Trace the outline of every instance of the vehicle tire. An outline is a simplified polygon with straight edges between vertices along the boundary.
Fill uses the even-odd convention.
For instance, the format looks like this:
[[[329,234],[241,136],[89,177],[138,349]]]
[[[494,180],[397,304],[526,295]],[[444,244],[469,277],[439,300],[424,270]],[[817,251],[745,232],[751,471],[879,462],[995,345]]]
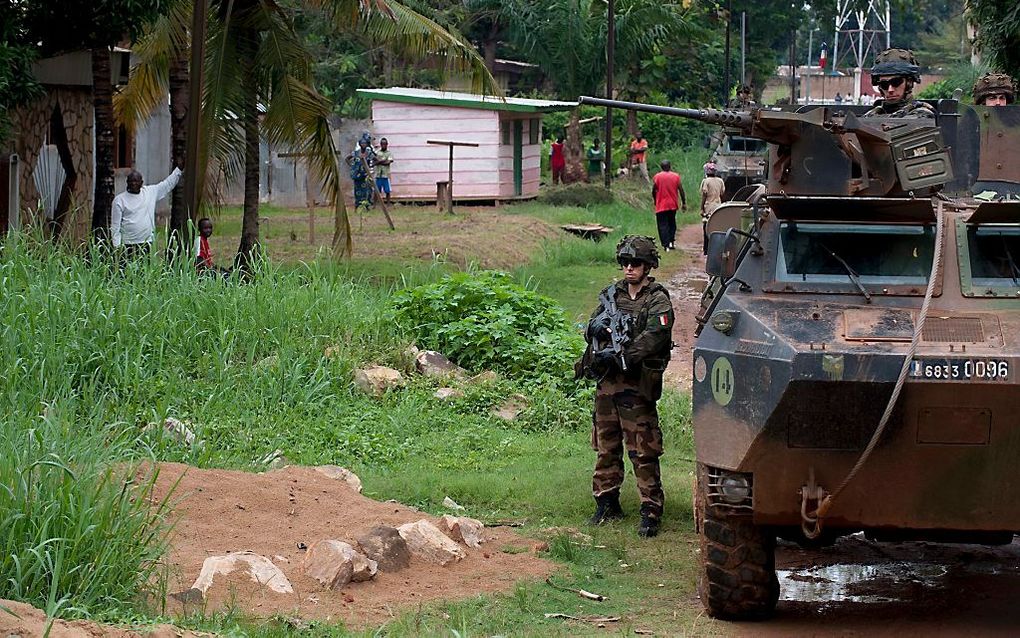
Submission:
[[[775,536],[753,523],[750,516],[732,514],[717,506],[710,505],[707,497],[705,471],[699,471],[698,480],[699,520],[695,525],[700,531],[701,563],[698,588],[700,597],[709,615],[715,618],[727,620],[763,620],[773,615],[779,596],[779,585],[775,570]]]

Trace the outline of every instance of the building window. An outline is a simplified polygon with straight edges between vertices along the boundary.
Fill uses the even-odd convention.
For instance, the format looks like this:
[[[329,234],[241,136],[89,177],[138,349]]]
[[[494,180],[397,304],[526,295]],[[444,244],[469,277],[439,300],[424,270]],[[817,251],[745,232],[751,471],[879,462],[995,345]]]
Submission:
[[[501,122],[501,143],[504,145],[510,145],[512,140],[512,124],[509,120],[505,120]]]
[[[128,130],[125,125],[122,124],[115,127],[114,132],[114,168],[133,168],[134,164],[134,136]]]
[[[533,145],[538,144],[540,139],[541,121],[538,117],[530,120],[529,133],[529,144]]]

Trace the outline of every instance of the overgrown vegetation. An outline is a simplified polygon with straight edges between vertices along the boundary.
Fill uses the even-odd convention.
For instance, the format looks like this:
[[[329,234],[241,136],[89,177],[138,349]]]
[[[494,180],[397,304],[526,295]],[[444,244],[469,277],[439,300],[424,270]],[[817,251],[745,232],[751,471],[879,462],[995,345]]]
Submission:
[[[568,377],[572,366],[583,348],[583,341],[577,333],[571,330],[562,309],[551,300],[517,284],[505,273],[490,271],[476,274],[460,273],[446,276],[439,282],[397,292],[393,299],[397,321],[407,328],[421,346],[442,352],[462,366],[475,370],[492,369],[520,379],[542,379],[553,383]]]
[[[602,184],[578,182],[564,186],[547,188],[541,191],[538,198],[539,202],[553,206],[567,206],[586,207],[598,204],[611,204],[614,200],[613,192],[606,189]]]

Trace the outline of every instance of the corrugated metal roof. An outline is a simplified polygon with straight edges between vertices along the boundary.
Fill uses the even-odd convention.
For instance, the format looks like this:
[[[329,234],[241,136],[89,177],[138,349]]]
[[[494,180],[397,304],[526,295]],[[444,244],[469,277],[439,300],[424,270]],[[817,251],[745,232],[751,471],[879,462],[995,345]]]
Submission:
[[[502,111],[527,112],[548,112],[566,110],[578,107],[578,102],[573,102],[519,98],[505,98],[467,93],[400,87],[377,89],[358,89],[358,94],[369,99],[417,104],[471,108]]]

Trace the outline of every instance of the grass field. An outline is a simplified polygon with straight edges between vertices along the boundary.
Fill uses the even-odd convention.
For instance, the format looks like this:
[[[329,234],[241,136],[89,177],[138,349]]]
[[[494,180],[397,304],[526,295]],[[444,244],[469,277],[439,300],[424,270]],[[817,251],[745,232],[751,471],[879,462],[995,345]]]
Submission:
[[[567,380],[550,384],[503,376],[494,384],[468,387],[463,398],[447,403],[434,399],[435,382],[420,378],[377,401],[355,392],[350,381],[353,368],[372,362],[403,367],[410,334],[393,321],[390,300],[397,289],[438,280],[449,271],[494,264],[509,269],[517,281],[556,300],[569,324],[587,316],[597,291],[617,274],[612,249],[621,233],[654,234],[652,212],[623,203],[582,208],[525,203],[498,210],[466,210],[455,219],[466,239],[447,229],[460,254],[423,255],[411,232],[433,233],[449,218],[424,207],[397,207],[397,232],[376,229],[378,219],[367,219],[355,236],[356,256],[350,263],[336,264],[295,239],[300,212],[265,210],[264,240],[272,259],[247,286],[167,270],[155,259],[120,272],[27,240],[9,242],[0,260],[1,365],[8,372],[0,407],[8,416],[0,426],[4,446],[26,452],[0,458],[0,480],[19,489],[0,492],[0,534],[4,575],[16,567],[35,576],[0,581],[0,596],[25,600],[56,614],[118,620],[147,618],[139,593],[162,550],[161,520],[143,507],[146,485],[130,484],[132,461],[173,460],[200,466],[263,470],[260,460],[279,448],[291,463],[346,465],[362,476],[368,497],[397,500],[437,514],[448,495],[479,519],[526,519],[523,534],[549,538],[551,558],[562,564],[557,583],[607,595],[605,603],[589,602],[541,583],[522,583],[512,593],[424,607],[365,635],[573,635],[595,631],[594,626],[543,617],[545,613],[621,616],[606,632],[624,635],[636,628],[671,634],[718,632],[704,617],[694,595],[694,549],[690,504],[692,442],[689,397],[668,388],[660,405],[668,450],[662,466],[668,505],[660,537],[648,541],[636,538],[637,498],[631,477],[624,488],[625,522],[592,530],[584,522],[591,513],[589,432],[592,387]],[[349,635],[342,627],[318,624],[296,627],[280,619],[256,620],[228,613],[174,620],[180,625],[231,635]],[[201,445],[182,448],[143,429],[169,415],[193,422]],[[608,240],[595,244],[559,232],[556,224],[591,219],[618,229]],[[529,397],[529,408],[514,422],[493,418],[489,409],[514,392]],[[237,231],[237,211],[225,210],[219,219],[214,251],[228,255]],[[589,544],[544,531],[551,527],[576,527],[593,537]],[[621,199],[641,198],[644,187],[628,184]],[[680,255],[665,254],[663,271],[680,266]],[[86,565],[98,576],[80,579]],[[504,264],[485,261],[499,252]]]

